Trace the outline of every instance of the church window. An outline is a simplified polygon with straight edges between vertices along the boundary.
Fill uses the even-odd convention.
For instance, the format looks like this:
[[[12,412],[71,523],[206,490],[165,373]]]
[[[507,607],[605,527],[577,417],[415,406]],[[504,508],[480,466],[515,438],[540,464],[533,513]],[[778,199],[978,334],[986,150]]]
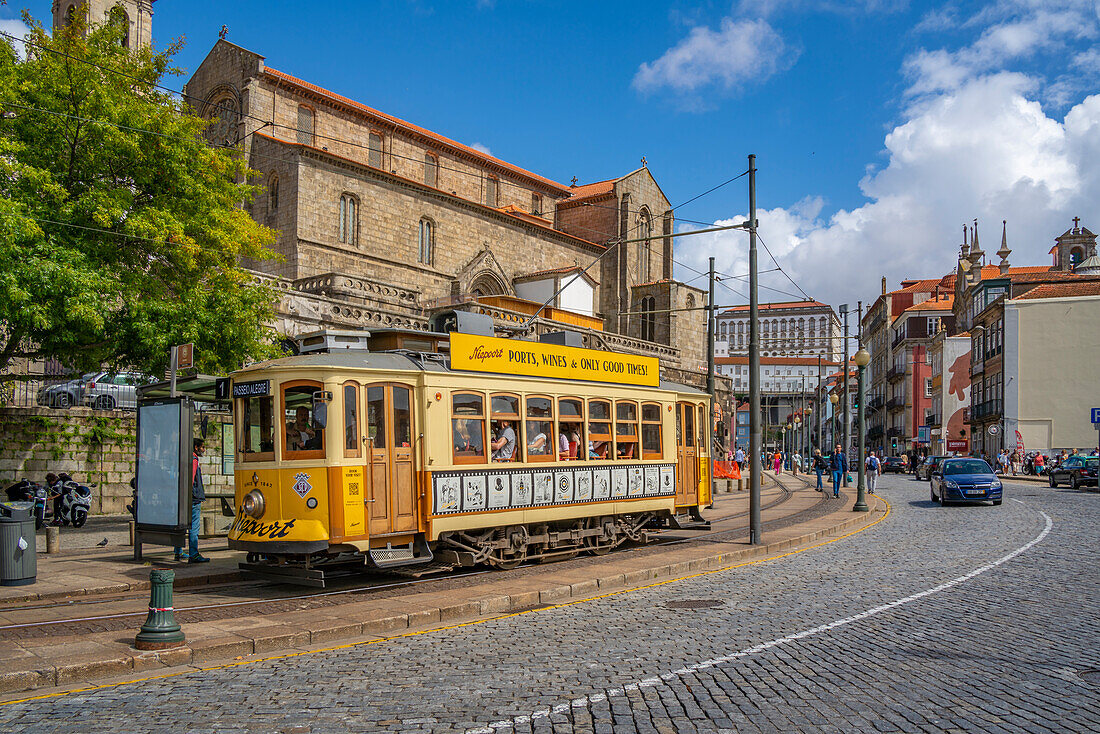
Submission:
[[[542,196],[537,193],[532,193],[531,204],[531,214],[538,216],[542,216]]]
[[[418,262],[429,265],[434,265],[434,224],[429,218],[422,218],[419,223],[418,240]]]
[[[694,295],[689,293],[687,296],[685,305],[687,309],[695,309],[695,299]]]
[[[499,183],[498,179],[492,176],[488,176],[486,179],[485,190],[485,205],[492,207],[498,207],[498,193]]]
[[[368,165],[377,168],[382,168],[382,161],[383,139],[381,134],[376,132],[370,132],[368,138]]]
[[[655,300],[652,296],[648,296],[642,299],[641,304],[642,317],[641,320],[641,339],[649,341],[655,341]]]
[[[64,18],[65,27],[72,26],[74,21],[76,10],[76,5],[70,4],[65,13]]]
[[[129,38],[130,27],[129,16],[121,6],[117,5],[110,10],[108,23],[121,31],[122,35],[119,41],[120,45],[124,48],[130,48],[130,36]]]
[[[268,187],[268,215],[273,216],[277,213],[279,202],[279,179],[278,175],[273,173],[270,177]]]
[[[1073,248],[1070,253],[1070,268],[1073,269],[1077,267],[1083,260],[1083,250],[1080,248]]]
[[[339,218],[339,242],[353,245],[357,243],[358,207],[358,202],[356,198],[350,194],[343,194],[340,199]]]
[[[211,144],[217,146],[231,146],[236,144],[239,124],[239,116],[236,99],[233,95],[222,92],[215,92],[218,94],[208,106],[208,114],[210,122],[204,131],[204,135]]]
[[[299,105],[298,109],[297,122],[296,139],[298,144],[312,146],[314,142],[314,110],[306,105]]]
[[[438,159],[434,154],[426,153],[424,159],[424,184],[434,188],[438,188],[438,179],[439,163]]]
[[[643,206],[639,213],[638,236],[644,239],[638,243],[637,251],[638,253],[638,278],[640,283],[645,283],[650,281],[650,270],[649,266],[650,258],[650,240],[652,232],[652,223],[650,214],[648,209]]]

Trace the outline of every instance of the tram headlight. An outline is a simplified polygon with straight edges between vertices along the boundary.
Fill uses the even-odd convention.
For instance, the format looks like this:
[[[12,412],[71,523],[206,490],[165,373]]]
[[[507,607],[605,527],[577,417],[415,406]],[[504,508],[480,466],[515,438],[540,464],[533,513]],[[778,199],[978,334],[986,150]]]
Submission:
[[[245,514],[251,517],[258,519],[263,516],[265,509],[265,502],[263,494],[258,490],[253,490],[244,496],[242,504],[242,508]]]

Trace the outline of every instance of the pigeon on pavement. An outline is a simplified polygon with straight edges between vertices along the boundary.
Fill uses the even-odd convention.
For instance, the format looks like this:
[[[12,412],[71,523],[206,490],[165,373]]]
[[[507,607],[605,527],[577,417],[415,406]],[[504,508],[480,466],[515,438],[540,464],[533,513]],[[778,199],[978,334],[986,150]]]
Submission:
[[[102,547],[107,545],[108,544],[108,540],[109,539],[105,538],[103,540],[96,544],[97,546]]]

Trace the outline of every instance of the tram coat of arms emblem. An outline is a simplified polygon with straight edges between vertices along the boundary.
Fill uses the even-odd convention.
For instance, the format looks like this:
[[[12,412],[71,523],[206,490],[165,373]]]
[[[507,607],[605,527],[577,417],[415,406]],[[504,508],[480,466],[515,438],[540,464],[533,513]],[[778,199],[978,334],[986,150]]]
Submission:
[[[310,483],[310,477],[308,473],[302,472],[296,474],[294,478],[296,482],[292,485],[292,489],[303,499],[312,490],[312,486]]]

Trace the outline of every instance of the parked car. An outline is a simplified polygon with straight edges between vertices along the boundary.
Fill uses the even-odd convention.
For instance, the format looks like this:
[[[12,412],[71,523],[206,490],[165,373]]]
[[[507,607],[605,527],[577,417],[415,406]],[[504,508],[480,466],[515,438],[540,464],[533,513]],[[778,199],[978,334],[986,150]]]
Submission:
[[[932,476],[942,461],[948,457],[940,455],[928,456],[917,468],[915,477],[919,480],[923,479],[932,480]]]
[[[1097,474],[1100,458],[1094,457],[1078,456],[1069,456],[1061,465],[1049,469],[1049,483],[1052,488],[1058,486],[1059,482],[1068,483],[1074,490],[1084,486],[1097,486],[1098,480]]]
[[[85,384],[106,373],[87,373],[76,379],[44,386],[37,392],[37,404],[43,406],[65,409],[83,404],[84,388]]]
[[[891,456],[884,459],[882,463],[882,473],[905,473],[908,468],[908,463],[899,456]]]
[[[100,373],[84,385],[83,404],[98,410],[110,410],[118,408],[129,409],[136,409],[137,405],[136,390],[138,386],[150,383],[153,379],[138,373],[126,372],[119,373]]]
[[[932,476],[930,494],[932,502],[938,501],[941,506],[946,506],[949,501],[991,501],[994,506],[1002,504],[1002,483],[996,476],[988,463],[981,459],[972,458],[930,457],[943,459],[938,464]]]

